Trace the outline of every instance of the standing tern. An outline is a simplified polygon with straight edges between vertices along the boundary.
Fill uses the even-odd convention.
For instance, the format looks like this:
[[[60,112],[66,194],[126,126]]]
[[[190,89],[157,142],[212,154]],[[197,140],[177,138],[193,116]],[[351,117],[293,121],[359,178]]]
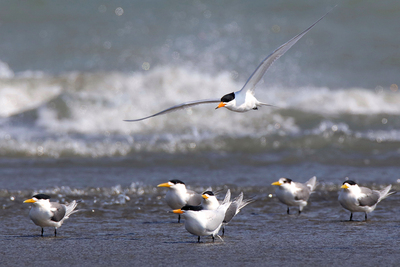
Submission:
[[[228,202],[230,202],[231,196],[231,194],[230,189],[228,189],[223,201],[220,203],[213,192],[211,191],[211,187],[201,194],[202,198],[201,207],[202,205],[205,210],[216,210],[219,206],[224,204]]]
[[[173,213],[180,214],[185,218],[185,229],[190,233],[194,235],[198,236],[198,241],[200,244],[200,236],[206,236],[210,235],[215,242],[215,235],[222,239],[218,234],[221,227],[227,210],[231,203],[230,201],[229,201],[219,206],[216,210],[205,210],[203,206],[195,206],[187,205],[179,209],[173,210]]]
[[[314,176],[305,183],[301,183],[295,182],[288,178],[280,178],[278,181],[271,184],[278,186],[276,190],[276,195],[279,200],[283,203],[287,205],[287,214],[289,214],[289,206],[299,206],[299,215],[303,208],[307,205],[307,201],[310,195],[315,188],[316,184],[316,177]]]
[[[22,203],[33,203],[32,207],[30,210],[29,215],[32,221],[37,225],[41,227],[41,235],[43,237],[44,227],[55,227],[54,235],[57,236],[57,228],[63,224],[64,220],[68,219],[71,214],[72,214],[78,211],[73,209],[76,209],[77,203],[75,200],[67,205],[62,204],[55,202],[49,202],[50,196],[43,194],[38,194],[29,199],[26,200]]]
[[[223,107],[235,112],[246,112],[252,110],[256,110],[262,106],[271,106],[271,105],[258,101],[255,97],[255,88],[270,66],[279,58],[283,55],[298,41],[331,11],[329,11],[304,31],[294,37],[279,47],[273,52],[265,58],[251,75],[241,90],[224,95],[221,99],[208,99],[191,101],[179,104],[161,111],[152,115],[138,119],[128,120],[123,120],[129,122],[141,121],[146,119],[178,110],[191,107],[197,105],[204,104],[219,103],[216,109]]]
[[[379,202],[387,197],[392,194],[397,192],[389,192],[392,186],[390,185],[380,191],[376,190],[372,190],[366,187],[361,187],[355,182],[351,180],[348,180],[343,183],[341,187],[342,189],[339,194],[338,200],[342,207],[352,212],[351,213],[349,221],[352,221],[353,212],[365,212],[365,220],[367,220],[367,213],[372,212],[376,207]]]
[[[203,199],[201,195],[191,190],[187,189],[185,183],[179,180],[175,179],[165,183],[160,184],[156,187],[165,187],[169,188],[166,194],[166,202],[170,208],[174,210],[179,209],[186,205],[190,205],[195,206],[200,205],[202,200]],[[180,214],[178,217],[178,223],[180,223]]]
[[[225,228],[226,225],[239,213],[242,208],[251,203],[255,201],[253,199],[249,199],[243,200],[243,192],[241,192],[231,203],[226,211],[222,226],[222,236],[224,236]],[[203,199],[202,206],[206,209],[213,210],[217,209],[220,205],[220,204],[216,197],[213,193],[212,191],[207,191],[202,194]],[[230,190],[228,189],[227,193],[223,202],[221,203],[223,204],[229,201],[230,201]]]

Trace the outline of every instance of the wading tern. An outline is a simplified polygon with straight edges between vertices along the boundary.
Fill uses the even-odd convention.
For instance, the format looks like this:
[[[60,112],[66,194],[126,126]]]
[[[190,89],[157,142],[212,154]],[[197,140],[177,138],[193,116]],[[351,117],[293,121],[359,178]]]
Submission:
[[[71,214],[72,214],[78,211],[73,209],[76,209],[77,203],[75,200],[70,203],[66,205],[55,202],[50,202],[50,196],[43,194],[38,194],[29,199],[24,201],[24,203],[32,203],[32,207],[30,210],[29,215],[32,221],[37,225],[41,227],[41,235],[43,237],[44,227],[55,227],[54,235],[57,236],[57,229],[63,224],[64,220],[68,219]]]
[[[198,236],[198,242],[200,242],[200,236],[206,236],[210,235],[215,242],[215,235],[222,239],[218,234],[221,227],[227,210],[231,203],[230,201],[221,205],[215,210],[205,210],[202,205],[197,206],[193,206],[187,205],[179,209],[173,210],[173,213],[180,214],[185,218],[185,229],[190,233],[194,235]]]
[[[348,180],[343,183],[341,187],[342,189],[339,194],[338,200],[342,207],[350,211],[351,213],[349,220],[352,222],[353,212],[365,212],[365,220],[367,220],[367,214],[373,211],[376,207],[379,202],[387,197],[392,194],[397,192],[389,192],[392,186],[390,185],[380,191],[376,190],[372,190],[366,187],[361,187],[355,182],[351,180]]]
[[[175,179],[176,180],[170,180],[169,182],[160,184],[156,187],[166,187],[170,189],[167,192],[165,197],[167,205],[173,210],[182,208],[183,206],[188,205],[197,206],[201,204],[202,199],[203,199],[201,195],[191,190],[187,189],[185,183],[179,180]],[[178,219],[178,224],[180,221],[180,213]]]
[[[243,192],[241,192],[231,203],[226,211],[222,226],[222,236],[224,236],[225,230],[225,226],[239,213],[242,208],[251,203],[255,201],[252,199],[243,199]],[[206,209],[213,210],[217,209],[220,205],[219,201],[218,200],[212,191],[207,191],[202,194],[203,199],[202,206]],[[221,203],[223,204],[229,201],[230,201],[231,194],[229,188],[223,202]]]
[[[315,188],[316,184],[316,177],[314,176],[305,183],[295,182],[288,178],[280,178],[278,181],[271,184],[278,186],[275,193],[278,199],[287,206],[287,214],[289,214],[289,206],[299,206],[299,215],[307,204],[310,195]]]

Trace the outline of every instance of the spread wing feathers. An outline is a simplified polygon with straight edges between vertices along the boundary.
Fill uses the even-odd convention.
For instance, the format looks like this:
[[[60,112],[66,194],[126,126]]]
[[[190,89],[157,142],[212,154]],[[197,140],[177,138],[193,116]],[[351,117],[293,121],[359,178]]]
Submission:
[[[230,189],[228,189],[224,199],[221,205],[223,205],[229,202],[230,202],[231,196],[231,194]]]
[[[201,204],[202,200],[203,199],[201,195],[191,190],[187,190],[188,199],[187,201],[187,205],[197,206]]]
[[[157,113],[143,118],[131,120],[125,120],[123,121],[129,122],[133,122],[140,121],[153,117],[175,111],[191,107],[197,105],[204,104],[219,103],[220,101],[220,99],[205,99],[203,100],[190,101],[188,102],[182,103],[166,109]]]
[[[331,10],[325,14],[308,28],[282,45],[264,59],[257,68],[252,74],[243,87],[240,91],[246,90],[245,91],[249,90],[253,95],[254,93],[255,87],[261,79],[271,65],[284,54],[298,41],[309,31],[321,20],[328,14]]]
[[[56,202],[51,202],[51,208],[50,208],[53,215],[51,218],[52,221],[58,222],[64,219],[66,212],[66,206],[58,203]]]
[[[361,193],[364,195],[358,199],[359,205],[362,206],[373,206],[379,202],[380,200],[381,195],[379,191],[369,189],[369,188],[364,187],[360,187],[361,191]]]
[[[306,186],[310,188],[311,192],[314,191],[314,190],[316,186],[316,178],[317,180],[316,176],[313,176],[313,177],[309,179],[306,183]]]
[[[79,211],[74,209],[77,207],[78,202],[75,200],[72,201],[72,202],[66,205],[66,213],[64,219],[70,218],[69,217],[69,216]]]
[[[241,192],[232,202],[225,214],[224,223],[229,223],[234,216],[238,213],[239,213],[242,208],[251,203],[255,201],[253,199],[249,199],[243,200],[243,192]]]
[[[307,201],[311,193],[310,187],[307,186],[307,185],[300,183],[295,183],[296,187],[300,188],[296,191],[294,199],[297,200],[302,200]]]
[[[380,197],[379,201],[380,201],[391,195],[396,193],[396,191],[389,192],[391,189],[392,185],[390,185],[388,186],[382,190],[380,192]]]

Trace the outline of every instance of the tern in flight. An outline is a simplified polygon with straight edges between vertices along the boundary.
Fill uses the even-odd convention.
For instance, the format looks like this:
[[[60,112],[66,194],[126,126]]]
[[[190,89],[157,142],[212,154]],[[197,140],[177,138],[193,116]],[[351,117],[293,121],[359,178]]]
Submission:
[[[329,11],[305,30],[282,45],[264,59],[251,75],[241,90],[224,95],[221,99],[208,99],[191,101],[179,104],[149,116],[137,119],[129,120],[123,120],[127,122],[133,122],[140,121],[160,115],[201,104],[219,103],[216,109],[223,107],[235,112],[246,112],[252,110],[256,110],[262,106],[272,106],[272,105],[258,101],[255,96],[255,88],[270,66],[279,58],[283,55],[298,41],[331,11]]]

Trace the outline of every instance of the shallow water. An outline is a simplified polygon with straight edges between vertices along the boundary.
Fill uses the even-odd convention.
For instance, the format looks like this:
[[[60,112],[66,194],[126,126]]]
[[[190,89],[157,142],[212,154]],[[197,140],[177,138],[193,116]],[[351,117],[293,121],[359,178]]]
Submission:
[[[355,213],[353,222],[348,222],[350,213],[342,209],[337,201],[341,181],[338,177],[334,183],[330,177],[318,177],[319,184],[308,205],[299,217],[296,208],[291,208],[291,215],[286,215],[286,207],[274,197],[274,187],[270,185],[276,178],[273,173],[286,169],[290,172],[298,171],[303,178],[302,170],[315,169],[311,164],[261,167],[233,168],[228,177],[224,176],[229,159],[225,165],[197,164],[179,166],[130,166],[127,159],[119,161],[114,160],[92,161],[62,161],[26,162],[22,169],[7,161],[8,168],[1,167],[1,188],[10,185],[8,190],[0,190],[1,218],[0,242],[2,259],[5,266],[25,266],[43,261],[49,264],[59,264],[64,266],[96,264],[100,266],[111,265],[204,265],[204,261],[212,261],[212,265],[282,265],[297,266],[314,265],[335,266],[339,264],[372,266],[377,265],[394,265],[399,259],[399,233],[400,209],[398,205],[400,195],[395,194],[382,201],[365,223],[363,213]],[[211,237],[203,237],[198,245],[196,237],[191,235],[184,229],[184,225],[176,223],[178,217],[170,212],[164,201],[165,189],[154,187],[159,183],[167,181],[171,175],[186,182],[191,189],[201,192],[210,186],[219,193],[218,197],[222,200],[227,188],[231,188],[233,197],[243,191],[245,196],[257,200],[244,208],[227,227],[223,242],[217,238],[213,244]],[[54,201],[68,202],[74,199],[81,200],[78,206],[79,212],[71,216],[58,231],[57,237],[53,237],[53,230],[46,227],[44,238],[40,237],[40,229],[31,222],[28,215],[30,206],[21,202],[38,192],[50,194]],[[269,174],[255,182],[246,178],[269,170]],[[364,184],[377,189],[388,183],[368,183]],[[352,170],[345,166],[337,166],[338,170]],[[399,190],[400,186],[394,183],[394,190]],[[296,180],[304,182],[307,178]]]

